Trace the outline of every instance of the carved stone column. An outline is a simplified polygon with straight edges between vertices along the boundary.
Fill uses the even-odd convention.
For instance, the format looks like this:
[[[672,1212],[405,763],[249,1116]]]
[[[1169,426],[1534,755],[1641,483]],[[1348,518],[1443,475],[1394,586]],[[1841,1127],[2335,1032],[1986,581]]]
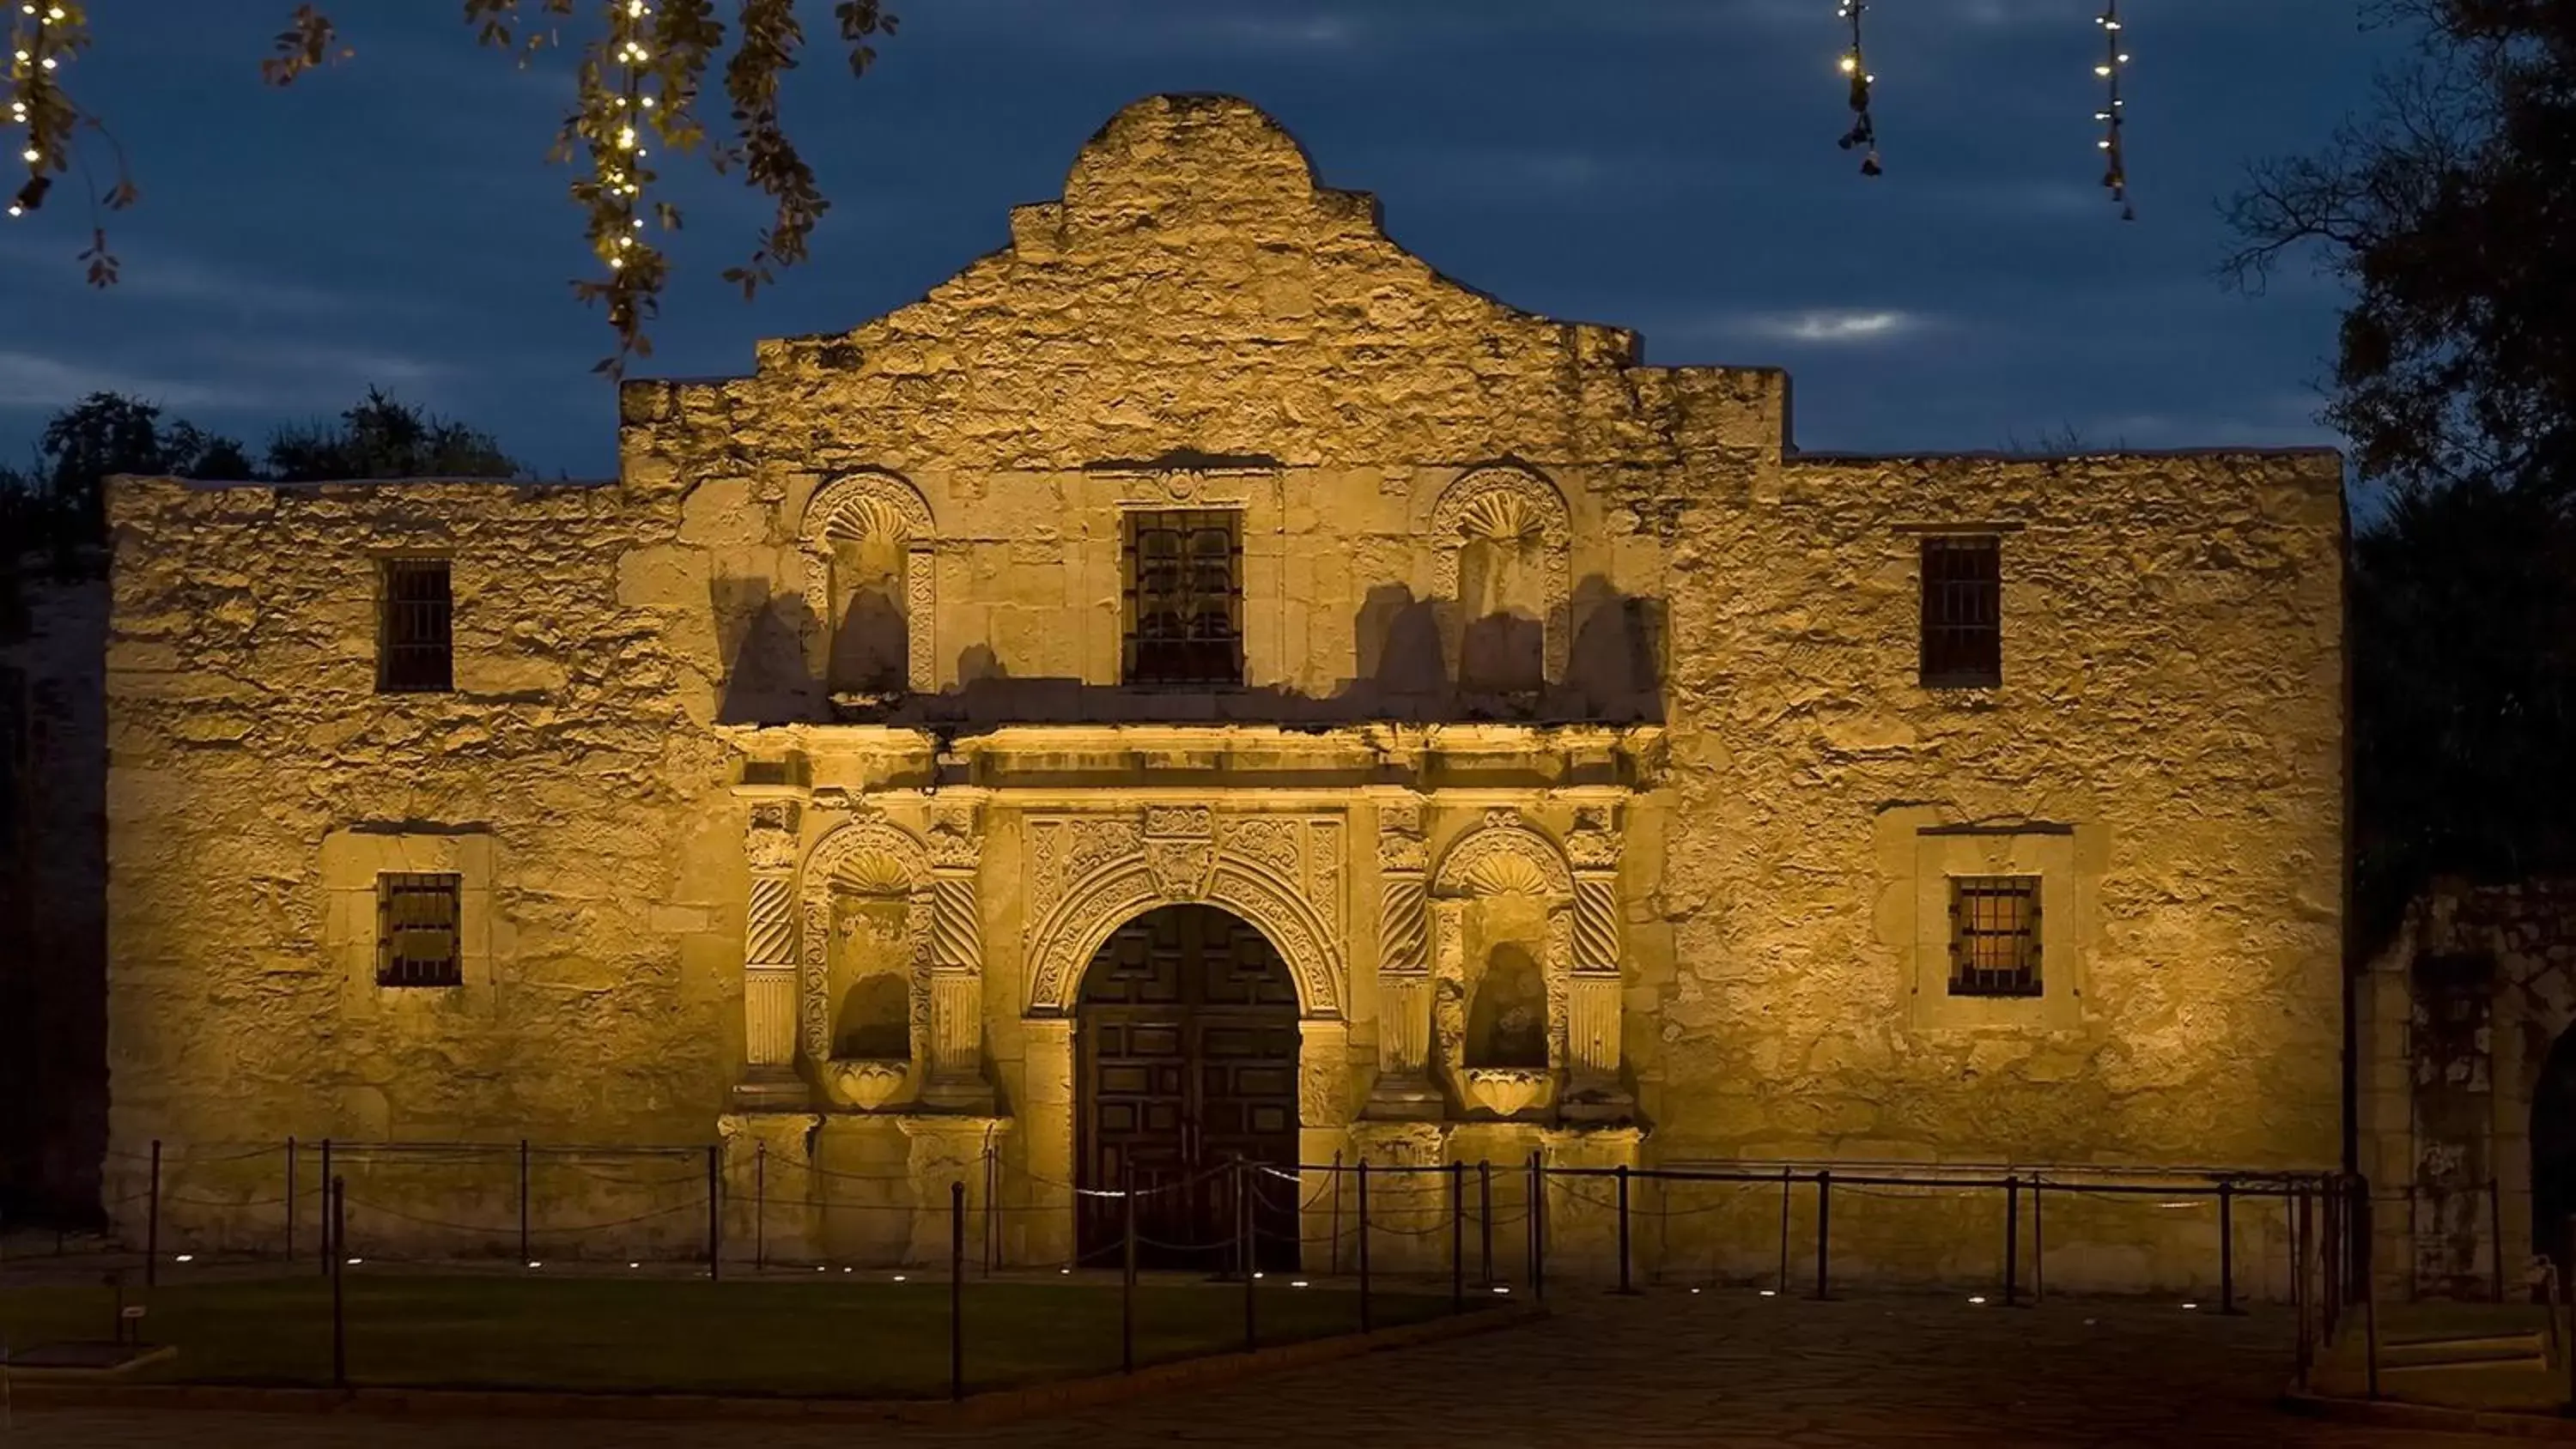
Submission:
[[[922,1103],[942,1111],[991,1112],[995,1096],[984,1074],[982,1060],[984,1032],[981,927],[977,882],[983,843],[979,806],[943,803],[934,808],[928,840],[932,875],[928,1073]]]
[[[1629,1101],[1621,1079],[1622,989],[1620,934],[1615,887],[1617,867],[1624,841],[1608,806],[1588,806],[1580,809],[1565,843],[1574,885],[1572,936],[1566,1007],[1569,1112],[1624,1111]]]
[[[1431,1120],[1444,1116],[1444,1098],[1430,1078],[1432,989],[1428,947],[1426,850],[1419,798],[1403,797],[1380,804],[1379,868],[1382,888],[1378,985],[1379,1074],[1364,1115],[1379,1120]]]
[[[750,875],[744,954],[744,1010],[745,1074],[734,1090],[738,1102],[748,1108],[805,1106],[809,1095],[794,1067],[797,1003],[795,878],[799,841],[799,804],[789,800],[767,799],[752,803],[744,837]]]

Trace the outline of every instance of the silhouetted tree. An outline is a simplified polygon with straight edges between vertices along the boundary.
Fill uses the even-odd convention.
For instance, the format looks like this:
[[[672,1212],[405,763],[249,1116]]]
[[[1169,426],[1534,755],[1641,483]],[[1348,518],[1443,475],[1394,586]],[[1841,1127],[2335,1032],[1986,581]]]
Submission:
[[[2321,153],[2258,164],[2228,213],[2245,245],[2226,265],[2236,281],[2256,288],[2285,256],[2302,252],[2355,290],[2342,329],[2326,419],[2349,435],[2375,508],[2355,536],[2351,579],[2354,674],[2355,864],[2364,950],[2430,877],[2451,872],[2492,879],[2576,870],[2576,832],[2563,803],[2576,795],[2576,324],[2576,80],[2576,7],[2561,0],[2386,0],[2377,13],[2417,31],[2412,61],[2382,81],[2375,110],[2343,126]]]
[[[418,477],[516,477],[527,471],[503,452],[494,436],[394,400],[372,386],[365,400],[341,414],[339,423],[280,428],[272,437],[267,450],[268,477],[279,482]]]

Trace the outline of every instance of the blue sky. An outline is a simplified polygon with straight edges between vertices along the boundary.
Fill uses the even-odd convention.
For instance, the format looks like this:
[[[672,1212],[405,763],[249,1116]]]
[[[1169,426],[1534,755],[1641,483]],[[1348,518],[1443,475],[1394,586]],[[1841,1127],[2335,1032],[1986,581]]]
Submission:
[[[2340,295],[2296,272],[2256,299],[2225,292],[2211,275],[2229,240],[2214,208],[2250,158],[2311,147],[2362,102],[2392,39],[2361,30],[2354,0],[2128,0],[2130,152],[2138,222],[2122,225],[2099,185],[2093,0],[1879,0],[1870,18],[1886,176],[1864,181],[1845,152],[1835,0],[893,0],[904,24],[860,82],[822,45],[787,87],[787,116],[833,203],[807,263],[749,306],[715,274],[747,251],[765,210],[752,194],[676,158],[666,173],[690,216],[645,376],[746,372],[756,337],[841,330],[909,300],[1005,239],[1008,205],[1053,196],[1078,145],[1121,104],[1153,90],[1222,90],[1252,98],[1303,139],[1327,185],[1377,192],[1393,236],[1446,273],[1534,311],[1640,329],[1650,361],[1786,365],[1796,377],[1797,442],[1814,450],[1976,449],[2074,429],[2089,443],[2150,447],[2334,442],[2315,421]],[[490,430],[541,472],[601,476],[614,468],[612,391],[589,370],[611,339],[566,284],[593,266],[548,147],[570,91],[560,63],[524,68],[474,44],[453,0],[332,0],[355,58],[279,91],[256,74],[289,0],[136,0],[92,8],[98,45],[66,78],[122,139],[144,196],[111,223],[126,280],[93,292],[74,259],[89,231],[76,197],[0,228],[0,455],[20,456],[49,412],[93,388],[128,389],[257,445],[275,423],[335,413],[372,384]],[[819,42],[829,5],[808,0]]]

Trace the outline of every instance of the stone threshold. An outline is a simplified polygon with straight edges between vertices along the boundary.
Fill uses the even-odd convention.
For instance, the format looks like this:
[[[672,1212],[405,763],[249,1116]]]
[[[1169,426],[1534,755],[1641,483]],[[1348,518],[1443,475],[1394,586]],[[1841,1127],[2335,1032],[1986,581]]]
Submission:
[[[2279,1402],[2284,1412],[2330,1421],[2433,1433],[2474,1434],[2531,1441],[2576,1443],[2576,1419],[2537,1411],[2482,1410],[2304,1393],[2294,1390],[2284,1393]]]
[[[1549,1315],[1542,1304],[1514,1304],[1358,1334],[1338,1335],[1244,1352],[1217,1353],[1111,1374],[974,1393],[961,1401],[733,1395],[389,1388],[324,1389],[200,1384],[115,1384],[95,1382],[20,1382],[14,1398],[22,1409],[95,1408],[284,1413],[350,1413],[426,1419],[484,1418],[767,1420],[981,1425],[1006,1422],[1184,1389],[1213,1387],[1244,1378],[1524,1325]]]

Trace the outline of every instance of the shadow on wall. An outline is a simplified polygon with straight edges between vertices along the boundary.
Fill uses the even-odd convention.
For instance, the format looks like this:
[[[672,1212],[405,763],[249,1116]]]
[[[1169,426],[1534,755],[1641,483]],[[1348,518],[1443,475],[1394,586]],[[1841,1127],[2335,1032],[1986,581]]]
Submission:
[[[52,579],[30,570],[19,577],[23,609],[0,639],[0,1148],[0,1213],[11,1222],[88,1228],[101,1222],[99,1169],[107,1145],[105,857],[106,752],[104,683],[109,606],[107,584],[92,578]]]
[[[954,652],[955,683],[937,694],[900,690],[908,652],[907,621],[892,601],[873,589],[853,593],[823,646],[825,628],[802,593],[778,592],[767,578],[718,579],[709,585],[717,635],[727,665],[717,718],[728,725],[846,720],[901,725],[999,725],[1008,723],[1231,720],[1303,724],[1490,721],[1631,723],[1661,720],[1665,615],[1662,601],[1621,594],[1596,575],[1575,587],[1566,613],[1571,635],[1562,679],[1545,680],[1548,621],[1520,605],[1470,618],[1456,601],[1421,600],[1400,583],[1372,588],[1350,622],[1357,674],[1326,694],[1271,686],[1208,690],[1098,685],[1071,678],[1015,675],[987,641],[967,643]]]

